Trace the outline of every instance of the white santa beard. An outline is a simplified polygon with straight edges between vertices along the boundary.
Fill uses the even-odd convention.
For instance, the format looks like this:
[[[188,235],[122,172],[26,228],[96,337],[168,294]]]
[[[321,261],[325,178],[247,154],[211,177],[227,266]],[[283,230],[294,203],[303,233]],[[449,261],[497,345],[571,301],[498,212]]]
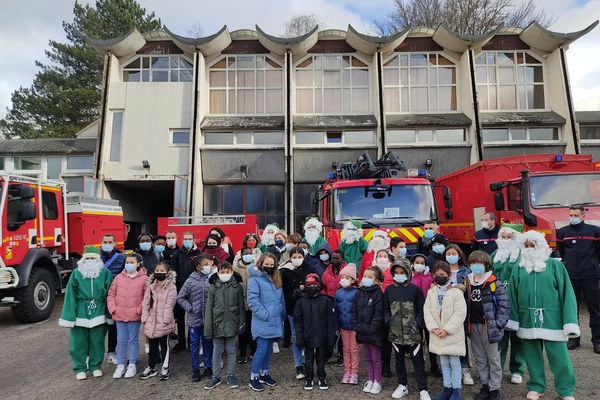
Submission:
[[[315,229],[313,228],[311,228],[305,231],[305,236],[307,240],[307,241],[311,246],[315,244],[319,236],[319,232]]]
[[[545,271],[546,267],[546,261],[549,255],[545,249],[533,248],[526,248],[522,250],[521,255],[520,267],[525,268],[528,273],[530,273],[533,271],[537,272],[541,272]]]
[[[82,276],[87,279],[93,279],[98,278],[99,274],[103,267],[102,260],[98,259],[95,265],[89,265],[85,263],[83,259],[82,259],[77,262],[78,268]]]
[[[362,236],[358,231],[354,230],[347,230],[342,232],[342,241],[346,242],[347,244],[351,244],[357,241]]]
[[[493,262],[504,262],[508,259],[512,262],[518,258],[520,251],[518,244],[515,239],[504,239],[498,238],[496,242],[498,246],[498,249],[494,258]]]
[[[274,234],[263,234],[261,237],[261,243],[267,246],[273,245],[274,243]]]
[[[387,247],[385,239],[384,239],[380,237],[373,237],[369,243],[369,249],[376,251],[386,249]]]

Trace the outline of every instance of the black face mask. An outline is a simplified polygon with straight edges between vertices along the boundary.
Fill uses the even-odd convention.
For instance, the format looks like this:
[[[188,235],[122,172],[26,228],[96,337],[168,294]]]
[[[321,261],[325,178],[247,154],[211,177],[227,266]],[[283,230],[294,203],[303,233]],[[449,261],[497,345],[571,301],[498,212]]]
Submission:
[[[263,271],[270,275],[272,275],[274,273],[275,269],[274,267],[263,267]]]
[[[341,266],[341,260],[332,260],[332,262],[331,262],[333,266],[337,268]]]
[[[164,281],[166,278],[167,274],[165,273],[154,273],[154,278],[158,281]]]
[[[449,278],[445,276],[436,276],[434,279],[436,284],[443,286],[447,284],[449,280]]]
[[[320,291],[319,287],[317,286],[308,286],[306,289],[307,294],[311,297],[316,297]]]
[[[208,244],[204,247],[207,249],[216,249],[217,247],[217,245],[211,244],[213,245],[208,245]]]

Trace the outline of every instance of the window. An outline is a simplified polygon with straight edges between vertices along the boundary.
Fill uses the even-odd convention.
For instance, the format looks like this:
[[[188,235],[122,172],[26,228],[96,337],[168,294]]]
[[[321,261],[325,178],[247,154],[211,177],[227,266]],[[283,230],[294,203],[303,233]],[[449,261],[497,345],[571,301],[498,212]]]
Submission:
[[[296,230],[301,230],[307,218],[311,216],[315,215],[315,208],[312,201],[314,192],[318,189],[319,184],[294,184],[294,218]]]
[[[47,160],[47,170],[46,174],[48,179],[54,179],[56,180],[61,178],[62,170],[62,164],[63,158],[59,157],[48,157]]]
[[[41,157],[14,157],[13,161],[14,161],[14,170],[31,171],[42,171],[41,162]]]
[[[204,132],[204,145],[214,145],[218,146],[237,145],[274,146],[283,146],[283,132],[279,131],[268,131],[266,132]]]
[[[174,131],[170,131],[170,143],[173,145],[188,146],[190,143],[190,131],[188,130],[172,130]]]
[[[592,140],[597,141],[595,140],[600,140],[600,125],[598,126],[580,126],[580,136],[581,140]],[[0,161],[0,171],[2,168],[1,159]]]
[[[58,219],[58,209],[56,197],[57,192],[47,191],[42,191],[42,201],[43,215],[44,219],[53,220]]]
[[[282,114],[284,101],[283,92],[283,68],[279,63],[265,56],[239,56],[224,57],[209,67],[209,109],[211,114]]]
[[[455,111],[457,107],[456,82],[456,67],[452,61],[438,53],[410,53],[396,55],[383,65],[384,101],[386,112],[434,112]]]
[[[110,152],[109,161],[120,162],[121,158],[122,135],[123,123],[123,111],[117,111],[113,112],[112,131],[111,139],[110,144]]]
[[[549,141],[558,141],[559,137],[558,128],[554,127],[511,127],[507,128],[484,128],[482,131],[483,140],[485,143],[496,142],[526,142]]]
[[[5,159],[4,157],[0,157],[0,171],[3,171],[5,168]]]
[[[476,57],[476,77],[479,106],[483,110],[545,109],[543,63],[527,52],[501,52],[485,51]]]
[[[429,144],[442,143],[446,144],[451,143],[465,143],[465,134],[464,129],[440,129],[432,130],[420,129],[418,130],[390,130],[386,131],[386,139],[389,144],[411,144],[415,143],[422,144]]]
[[[282,228],[284,225],[284,185],[204,185],[204,215],[217,214],[243,214],[241,213],[253,214],[257,216],[258,225],[262,227],[269,223],[277,222]]]
[[[67,170],[93,170],[93,155],[85,155],[83,156],[67,156]]]
[[[321,145],[325,144],[330,145],[373,145],[375,144],[373,131],[296,131],[294,136],[296,145]]]
[[[300,114],[323,114],[366,113],[370,112],[369,75],[369,68],[367,64],[355,56],[347,55],[327,55],[310,56],[296,66],[296,112]]]
[[[513,184],[509,185],[507,190],[508,198],[508,209],[512,211],[517,211],[522,210],[522,196],[521,183],[516,183],[518,184]]]
[[[123,72],[123,82],[192,82],[193,64],[181,55],[164,55],[156,56],[140,56],[124,67]]]

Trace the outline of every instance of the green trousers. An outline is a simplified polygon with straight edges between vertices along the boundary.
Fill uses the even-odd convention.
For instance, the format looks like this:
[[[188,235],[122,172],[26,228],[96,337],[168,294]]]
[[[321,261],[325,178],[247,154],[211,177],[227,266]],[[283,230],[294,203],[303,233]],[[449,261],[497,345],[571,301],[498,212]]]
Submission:
[[[501,363],[503,369],[507,358],[506,357],[508,353],[509,343],[511,348],[510,352],[509,367],[511,373],[516,373],[523,376],[526,366],[522,351],[522,339],[517,336],[516,332],[512,331],[505,331],[503,339],[499,344]]]
[[[87,328],[75,326],[71,329],[70,338],[70,353],[74,366],[75,373],[84,372],[88,370],[93,371],[101,368],[104,357],[104,342],[107,329],[105,323],[92,328]],[[89,362],[89,369],[87,363],[87,362]]]
[[[530,377],[530,379],[527,383],[528,390],[540,393],[544,393],[546,388],[546,383],[543,352],[545,348],[549,366],[553,374],[556,391],[560,397],[573,396],[576,385],[576,378],[575,373],[567,348],[567,342],[551,341],[536,339],[522,339],[522,347]]]

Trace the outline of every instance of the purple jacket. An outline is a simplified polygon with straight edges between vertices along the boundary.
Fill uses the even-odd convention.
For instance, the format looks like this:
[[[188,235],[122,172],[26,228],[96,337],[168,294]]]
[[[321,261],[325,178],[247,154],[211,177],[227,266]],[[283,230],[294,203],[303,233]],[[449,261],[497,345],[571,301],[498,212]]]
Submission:
[[[205,309],[207,301],[210,284],[209,283],[209,276],[193,272],[185,282],[182,287],[177,297],[177,302],[185,311],[185,323],[187,327],[198,327],[204,325],[204,321]]]

